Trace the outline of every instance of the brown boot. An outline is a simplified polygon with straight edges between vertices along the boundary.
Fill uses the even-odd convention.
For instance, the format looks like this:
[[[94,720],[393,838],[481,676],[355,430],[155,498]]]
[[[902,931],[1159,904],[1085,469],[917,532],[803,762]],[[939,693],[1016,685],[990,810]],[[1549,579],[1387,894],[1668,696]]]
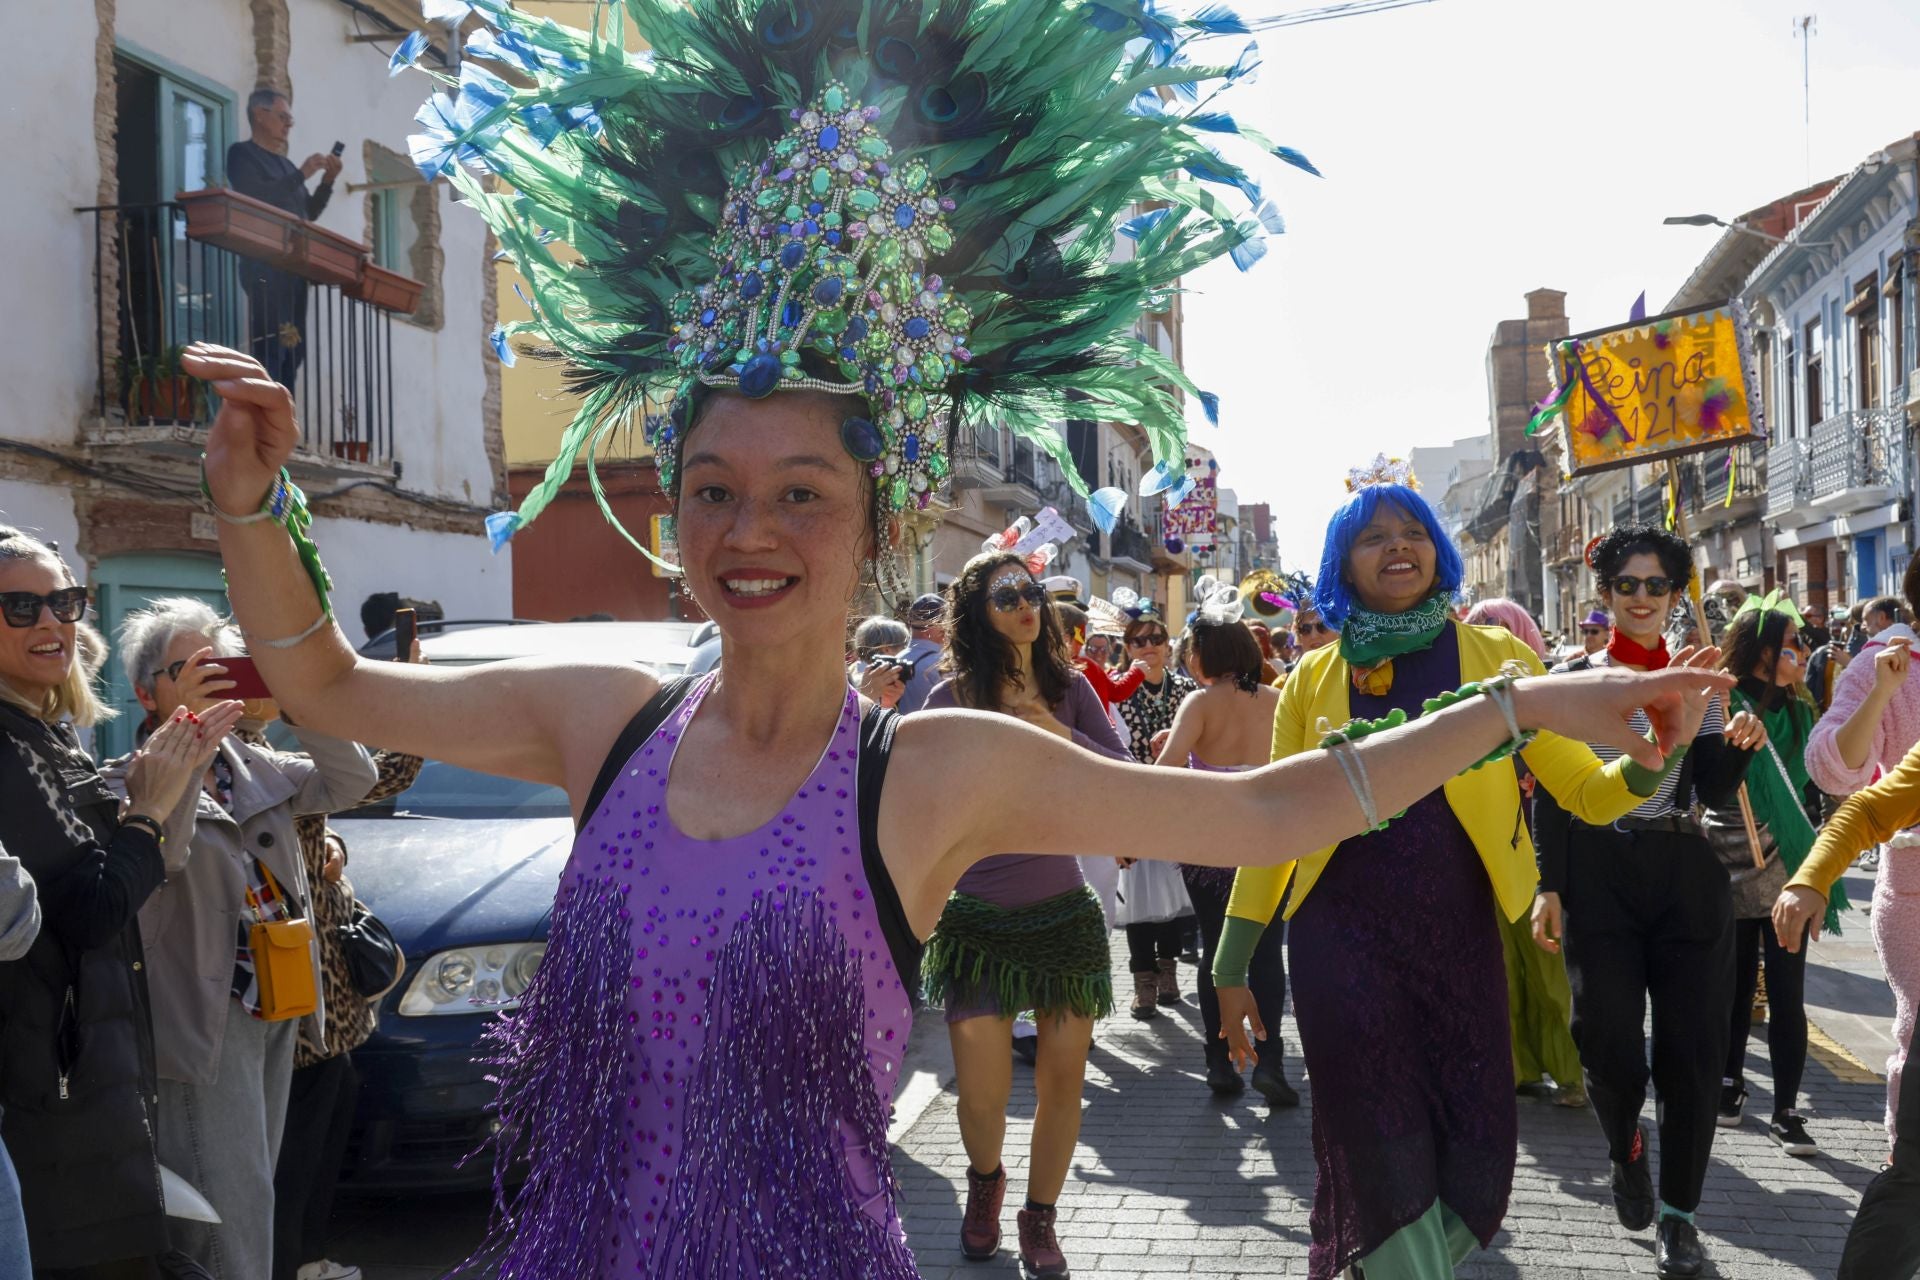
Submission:
[[[1149,1020],[1158,1016],[1159,979],[1156,973],[1133,973],[1134,993],[1131,1004],[1131,1015],[1139,1020]]]
[[[1056,1208],[1047,1208],[1039,1211],[1020,1210],[1018,1214],[1019,1245],[1024,1277],[1030,1280],[1069,1280],[1069,1268],[1055,1236]]]
[[[961,1228],[961,1249],[967,1259],[979,1261],[992,1258],[997,1251],[1001,1239],[1000,1217],[1007,1181],[1003,1166],[991,1180],[978,1174],[969,1166],[967,1172],[968,1198]]]
[[[1157,961],[1157,1002],[1160,1006],[1171,1007],[1181,1004],[1181,995],[1178,984],[1176,959],[1168,958]]]

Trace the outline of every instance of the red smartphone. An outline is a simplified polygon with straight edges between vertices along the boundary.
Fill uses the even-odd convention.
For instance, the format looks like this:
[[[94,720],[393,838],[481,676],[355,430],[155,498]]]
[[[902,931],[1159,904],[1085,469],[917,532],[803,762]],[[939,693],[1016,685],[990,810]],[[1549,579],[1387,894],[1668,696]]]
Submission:
[[[221,666],[226,670],[225,679],[233,682],[233,687],[219,694],[220,698],[243,700],[270,699],[272,695],[251,657],[216,657],[209,660],[210,664]]]

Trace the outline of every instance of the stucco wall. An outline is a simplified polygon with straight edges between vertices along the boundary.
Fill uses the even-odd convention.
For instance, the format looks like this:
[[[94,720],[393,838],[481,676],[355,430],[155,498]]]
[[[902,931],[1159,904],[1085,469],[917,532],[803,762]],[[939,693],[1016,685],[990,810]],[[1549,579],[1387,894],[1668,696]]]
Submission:
[[[395,590],[404,596],[440,602],[449,618],[506,618],[512,616],[511,559],[505,554],[493,557],[484,538],[317,517],[312,530],[334,584],[334,605],[343,630],[355,645],[366,640],[359,623],[360,606],[369,594]]]
[[[80,536],[73,503],[68,493],[62,488],[14,481],[0,478],[0,523],[24,530],[44,540],[58,544],[63,556],[79,581],[87,581],[87,568],[75,549]]]

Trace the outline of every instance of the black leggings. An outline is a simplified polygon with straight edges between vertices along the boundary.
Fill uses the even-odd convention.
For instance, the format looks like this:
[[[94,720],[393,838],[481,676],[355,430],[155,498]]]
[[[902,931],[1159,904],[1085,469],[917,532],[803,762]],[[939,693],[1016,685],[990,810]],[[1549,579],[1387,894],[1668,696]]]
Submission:
[[[1191,922],[1191,917],[1181,917],[1170,921],[1128,924],[1125,929],[1129,952],[1130,971],[1136,974],[1156,972],[1160,960],[1176,960],[1180,952],[1185,931]]]
[[[1280,1028],[1286,1000],[1285,921],[1277,915],[1264,932],[1249,961],[1248,984],[1269,1037],[1255,1046],[1261,1063],[1279,1066],[1285,1053]],[[1205,1031],[1205,1047],[1209,1059],[1226,1056],[1226,1044],[1220,1037],[1221,1023],[1218,999],[1211,976],[1217,948],[1222,935],[1228,899],[1189,879],[1187,886],[1204,940],[1197,987]]]
[[[1875,1177],[1866,1190],[1845,1245],[1838,1272],[1838,1280],[1910,1280],[1920,1273],[1920,1088],[1903,1086],[1899,1095],[1895,1143],[1890,1166]],[[1920,1061],[1920,1030],[1909,1036],[1908,1062]]]
[[[1774,1086],[1774,1118],[1796,1106],[1808,1052],[1808,1023],[1804,1003],[1806,949],[1791,953],[1782,948],[1769,919],[1743,919],[1735,922],[1735,987],[1730,1023],[1731,1031],[1725,1078],[1744,1083],[1744,1065],[1751,1024],[1751,1012],[1761,956],[1764,949],[1768,992],[1767,1042]]]

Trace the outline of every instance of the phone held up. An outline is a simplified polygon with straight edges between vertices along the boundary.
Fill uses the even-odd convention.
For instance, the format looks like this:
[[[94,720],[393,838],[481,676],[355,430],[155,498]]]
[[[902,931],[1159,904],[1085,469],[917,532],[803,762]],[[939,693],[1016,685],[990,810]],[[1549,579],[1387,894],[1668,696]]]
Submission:
[[[417,614],[415,608],[403,607],[395,611],[393,623],[395,647],[394,660],[402,662],[411,661],[411,653],[417,637]]]

